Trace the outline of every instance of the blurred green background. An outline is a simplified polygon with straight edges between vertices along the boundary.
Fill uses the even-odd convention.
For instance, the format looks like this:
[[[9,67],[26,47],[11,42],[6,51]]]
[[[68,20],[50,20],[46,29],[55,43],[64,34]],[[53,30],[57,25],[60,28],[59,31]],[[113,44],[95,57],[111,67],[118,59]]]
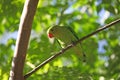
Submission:
[[[104,25],[119,18],[120,18],[120,0],[39,0],[38,8],[33,21],[31,35],[29,44],[27,54],[24,70],[24,74],[31,70],[36,66],[45,60],[52,55],[59,51],[61,48],[57,42],[48,38],[46,32],[49,27],[54,24],[67,25],[71,26],[77,34],[79,38],[81,38],[86,35],[94,31]],[[61,55],[54,60],[43,67],[27,79],[30,80],[120,80],[120,23],[118,23],[110,28],[103,31],[87,39],[82,42],[83,51],[86,53],[87,57],[87,62],[85,63],[81,62],[78,58],[76,54],[70,51],[68,51],[64,54]],[[11,63],[15,47],[15,43],[16,41],[20,18],[24,4],[25,1],[21,0],[0,0],[0,80],[8,80],[11,67]]]

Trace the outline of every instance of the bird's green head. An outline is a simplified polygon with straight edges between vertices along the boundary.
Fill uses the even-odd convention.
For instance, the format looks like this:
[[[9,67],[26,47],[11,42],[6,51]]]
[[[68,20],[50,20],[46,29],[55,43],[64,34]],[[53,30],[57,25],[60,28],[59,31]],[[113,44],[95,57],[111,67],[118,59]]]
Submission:
[[[56,34],[60,31],[61,27],[62,26],[56,25],[55,25],[51,27],[47,30],[47,34],[49,38],[51,38],[55,37]]]

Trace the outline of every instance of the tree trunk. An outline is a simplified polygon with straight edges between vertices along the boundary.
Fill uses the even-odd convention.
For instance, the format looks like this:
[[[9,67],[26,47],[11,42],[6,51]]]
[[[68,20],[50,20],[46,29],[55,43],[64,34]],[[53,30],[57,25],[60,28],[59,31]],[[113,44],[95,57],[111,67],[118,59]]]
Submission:
[[[19,28],[18,35],[17,39],[16,44],[14,55],[12,62],[12,68],[10,72],[10,75],[9,80],[25,80],[23,76],[23,70],[26,56],[27,48],[28,44],[31,31],[32,24],[34,16],[36,11],[37,5],[39,0],[26,0],[25,3],[21,18]]]

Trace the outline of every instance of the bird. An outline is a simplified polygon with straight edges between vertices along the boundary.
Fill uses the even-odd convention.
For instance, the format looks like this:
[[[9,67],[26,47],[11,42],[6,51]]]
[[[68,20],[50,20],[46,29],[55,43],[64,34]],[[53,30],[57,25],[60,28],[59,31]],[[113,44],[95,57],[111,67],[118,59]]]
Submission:
[[[75,41],[79,40],[79,39],[75,32],[71,27],[67,26],[64,26],[54,25],[50,27],[49,27],[47,31],[47,34],[49,38],[55,38],[59,43],[62,48],[64,48],[69,45],[73,43],[73,45]],[[83,53],[82,48],[80,43],[76,45],[71,48],[75,51],[73,52],[77,53],[83,60],[84,63],[86,61],[85,57],[87,56]]]

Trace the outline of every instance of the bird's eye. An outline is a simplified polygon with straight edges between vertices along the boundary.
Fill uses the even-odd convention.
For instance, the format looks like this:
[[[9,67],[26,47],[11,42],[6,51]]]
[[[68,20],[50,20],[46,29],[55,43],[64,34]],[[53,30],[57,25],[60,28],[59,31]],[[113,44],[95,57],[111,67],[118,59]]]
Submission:
[[[53,29],[50,30],[53,31]]]

